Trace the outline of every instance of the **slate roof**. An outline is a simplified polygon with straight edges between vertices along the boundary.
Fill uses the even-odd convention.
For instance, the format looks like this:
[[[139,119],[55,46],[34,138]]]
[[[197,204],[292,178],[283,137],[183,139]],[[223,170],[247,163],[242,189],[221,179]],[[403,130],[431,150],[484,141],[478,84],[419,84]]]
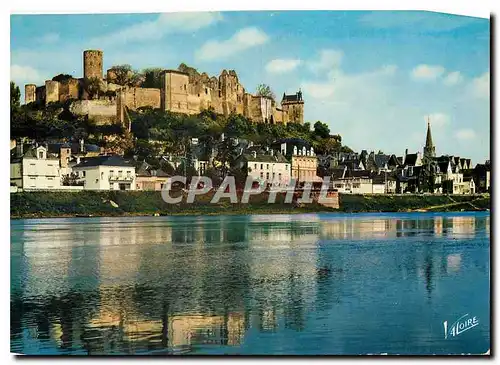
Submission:
[[[103,155],[105,156],[90,157],[82,159],[82,161],[77,165],[73,168],[81,168],[101,166],[134,167],[133,163],[124,159],[120,156],[112,155]]]
[[[257,154],[256,157],[253,157],[253,154],[249,154],[245,153],[243,156],[246,161],[251,162],[256,162],[277,163],[289,163],[289,161],[279,152],[275,152],[272,156],[268,154]]]
[[[438,162],[438,166],[441,173],[443,173],[447,172],[449,162]]]
[[[380,154],[376,154],[372,157],[374,157],[374,161],[377,167],[379,168],[383,168],[389,161],[391,156],[390,155]]]
[[[412,154],[407,154],[405,158],[404,165],[415,166],[416,163],[418,158],[418,154],[416,153]]]
[[[282,102],[296,102],[303,101],[302,96],[302,92],[300,91],[295,94],[291,95],[289,95],[283,94]]]
[[[138,165],[140,166],[136,166],[136,176],[144,176],[148,177],[151,176],[166,177],[171,176],[161,169],[159,169],[155,170],[151,165],[144,161],[143,162]]]
[[[71,147],[71,152],[72,154],[76,154],[80,153],[80,143],[76,142],[69,143],[65,142],[67,143],[49,143],[48,146],[48,151],[52,153],[59,154],[62,146],[64,148]],[[84,144],[84,151],[87,152],[100,152],[100,147],[96,145],[92,144]]]

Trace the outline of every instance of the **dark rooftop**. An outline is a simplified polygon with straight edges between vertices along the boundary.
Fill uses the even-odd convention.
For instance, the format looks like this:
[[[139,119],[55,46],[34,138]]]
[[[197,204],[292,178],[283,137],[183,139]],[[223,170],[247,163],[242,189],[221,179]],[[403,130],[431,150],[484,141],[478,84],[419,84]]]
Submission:
[[[131,162],[124,160],[121,156],[111,155],[105,155],[103,156],[91,157],[83,159],[78,165],[74,166],[74,168],[80,168],[100,166],[114,166],[131,167],[135,167]]]

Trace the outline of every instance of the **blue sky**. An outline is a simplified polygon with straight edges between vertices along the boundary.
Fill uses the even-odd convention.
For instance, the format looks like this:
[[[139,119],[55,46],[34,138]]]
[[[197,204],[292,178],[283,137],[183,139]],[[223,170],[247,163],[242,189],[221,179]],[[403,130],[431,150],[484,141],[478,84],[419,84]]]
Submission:
[[[489,159],[490,133],[489,88],[489,20],[485,19],[426,12],[295,11],[291,12],[233,12],[211,13],[65,15],[15,15],[11,17],[11,79],[20,85],[32,82],[39,84],[62,72],[82,77],[82,53],[84,49],[96,48],[104,50],[104,68],[127,63],[138,69],[149,67],[175,68],[182,62],[213,75],[219,75],[222,69],[235,69],[246,90],[252,93],[260,82],[268,83],[278,96],[302,89],[305,102],[305,120],[313,123],[318,119],[328,124],[332,132],[341,134],[345,144],[356,150],[366,149],[402,155],[407,147],[410,152],[421,151],[425,140],[426,116],[430,116],[433,135],[438,154],[452,154],[472,158],[474,164]]]

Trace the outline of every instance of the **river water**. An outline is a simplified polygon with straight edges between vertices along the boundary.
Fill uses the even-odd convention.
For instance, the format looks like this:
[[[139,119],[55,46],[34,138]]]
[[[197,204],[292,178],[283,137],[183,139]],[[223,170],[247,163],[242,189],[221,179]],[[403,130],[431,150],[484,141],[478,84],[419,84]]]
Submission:
[[[330,214],[187,217],[93,218],[11,220],[11,352],[48,355],[63,354],[85,355],[158,354],[303,355],[326,354],[441,354],[484,353],[490,348],[490,214],[480,213]],[[475,318],[477,325],[454,336],[448,331],[454,322],[464,315]],[[445,338],[444,320],[448,330]]]

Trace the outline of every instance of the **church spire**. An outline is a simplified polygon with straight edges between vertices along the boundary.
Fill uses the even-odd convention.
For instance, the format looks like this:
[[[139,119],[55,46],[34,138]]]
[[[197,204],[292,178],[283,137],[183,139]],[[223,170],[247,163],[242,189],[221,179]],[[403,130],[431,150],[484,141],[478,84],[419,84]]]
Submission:
[[[426,142],[424,149],[424,156],[429,157],[435,157],[435,147],[433,144],[431,132],[429,116],[427,119],[428,125],[427,129]]]

